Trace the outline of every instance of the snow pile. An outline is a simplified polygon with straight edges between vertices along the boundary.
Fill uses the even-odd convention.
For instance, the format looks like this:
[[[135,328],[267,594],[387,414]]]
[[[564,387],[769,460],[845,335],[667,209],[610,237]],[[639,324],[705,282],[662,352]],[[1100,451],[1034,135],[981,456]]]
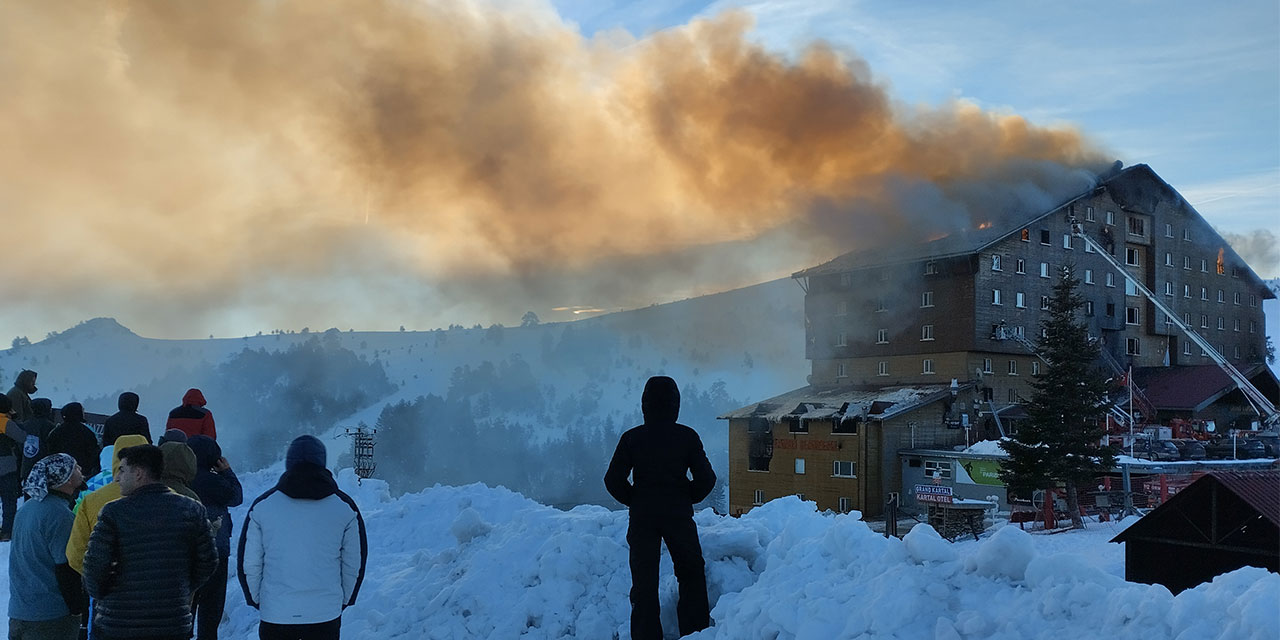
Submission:
[[[1001,441],[1008,441],[1010,438],[1003,438],[996,440],[984,440],[975,443],[964,450],[965,453],[983,454],[1007,456],[1007,452],[999,446]]]
[[[1119,528],[1103,524],[1088,532],[1036,537],[1010,526],[976,542],[948,543],[928,526],[917,525],[901,540],[883,538],[853,515],[819,514],[813,504],[793,498],[777,499],[740,518],[720,517],[707,510],[696,515],[705,556],[714,627],[692,637],[700,639],[885,638],[911,639],[1112,637],[1119,638],[1274,638],[1274,604],[1280,600],[1280,576],[1256,569],[1242,569],[1174,597],[1162,587],[1127,583],[1117,574],[1122,546],[1105,543]],[[509,491],[481,486],[437,487],[391,499],[384,482],[369,479],[359,486],[348,469],[338,474],[340,485],[360,504],[368,529],[371,556],[358,604],[343,614],[343,637],[352,639],[559,638],[629,638],[627,513],[587,505],[561,512]],[[243,604],[233,562],[223,639],[256,639],[257,612]],[[664,553],[660,595],[667,637],[675,637],[676,584]],[[244,475],[247,501],[273,483],[278,468]],[[238,531],[246,506],[232,511]],[[0,562],[7,564],[8,545],[2,545]]]

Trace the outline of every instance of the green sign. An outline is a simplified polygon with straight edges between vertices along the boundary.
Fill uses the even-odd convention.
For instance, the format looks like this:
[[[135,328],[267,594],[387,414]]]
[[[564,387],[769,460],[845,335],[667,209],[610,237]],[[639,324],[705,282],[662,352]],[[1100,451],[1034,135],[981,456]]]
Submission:
[[[995,486],[1005,486],[999,476],[1000,465],[999,461],[991,460],[980,460],[976,459],[964,460],[963,459],[958,461],[975,484]]]

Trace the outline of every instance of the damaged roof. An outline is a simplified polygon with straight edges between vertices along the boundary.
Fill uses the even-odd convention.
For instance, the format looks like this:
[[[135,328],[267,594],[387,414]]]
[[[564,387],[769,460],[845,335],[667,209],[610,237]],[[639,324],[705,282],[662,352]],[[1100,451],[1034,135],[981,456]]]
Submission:
[[[1201,411],[1239,387],[1218,365],[1184,365],[1175,367],[1142,367],[1134,369],[1134,380],[1155,409]],[[1270,370],[1261,364],[1241,372],[1255,384],[1261,381],[1256,378],[1271,376]]]
[[[857,417],[867,419],[884,420],[951,395],[950,384],[916,385],[875,388],[856,387],[847,385],[810,385],[722,414],[719,419],[762,418],[774,423],[794,418],[843,420]],[[967,382],[959,385],[958,390],[965,390],[974,387],[976,383]]]

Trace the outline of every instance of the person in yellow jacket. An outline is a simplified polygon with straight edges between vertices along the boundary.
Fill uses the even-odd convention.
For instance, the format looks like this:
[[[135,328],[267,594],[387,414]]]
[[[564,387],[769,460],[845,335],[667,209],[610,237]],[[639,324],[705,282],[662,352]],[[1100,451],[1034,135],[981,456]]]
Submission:
[[[66,552],[68,564],[79,573],[83,574],[83,564],[90,537],[99,515],[104,505],[121,497],[120,485],[115,480],[83,496],[77,508],[70,537],[67,543]],[[133,434],[120,436],[115,443],[111,463],[114,478],[118,472],[120,462],[118,452],[123,449],[134,446],[148,444],[144,436]]]

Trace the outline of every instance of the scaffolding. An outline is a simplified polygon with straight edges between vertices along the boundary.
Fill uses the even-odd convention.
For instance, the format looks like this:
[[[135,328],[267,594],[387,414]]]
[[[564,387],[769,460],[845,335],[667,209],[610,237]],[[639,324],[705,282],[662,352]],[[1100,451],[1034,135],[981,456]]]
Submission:
[[[352,438],[352,454],[354,471],[361,480],[372,477],[377,465],[374,459],[374,453],[377,429],[368,427],[362,423],[354,428],[347,428],[343,436]]]

